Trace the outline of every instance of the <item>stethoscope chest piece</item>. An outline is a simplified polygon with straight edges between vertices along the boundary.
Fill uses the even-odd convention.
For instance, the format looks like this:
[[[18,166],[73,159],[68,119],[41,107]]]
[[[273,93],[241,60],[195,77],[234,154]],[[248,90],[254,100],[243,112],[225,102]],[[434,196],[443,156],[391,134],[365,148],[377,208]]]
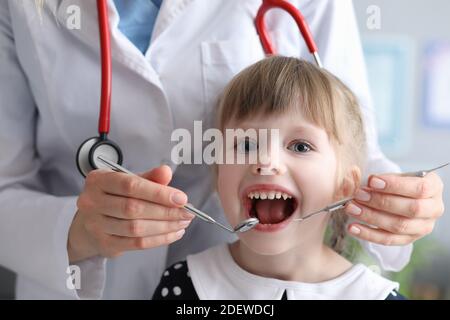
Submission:
[[[98,156],[102,156],[116,163],[121,164],[123,160],[123,156],[119,146],[110,140],[106,139],[102,139],[99,137],[92,137],[83,142],[79,148],[77,154],[77,166],[82,175],[86,177],[90,171],[97,169],[105,169],[110,168],[102,162],[103,161],[98,160]]]

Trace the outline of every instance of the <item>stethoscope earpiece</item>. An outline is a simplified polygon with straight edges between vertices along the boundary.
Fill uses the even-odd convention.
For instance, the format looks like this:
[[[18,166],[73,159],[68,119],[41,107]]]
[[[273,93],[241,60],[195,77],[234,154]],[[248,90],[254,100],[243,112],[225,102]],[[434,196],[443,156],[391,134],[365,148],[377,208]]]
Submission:
[[[121,165],[123,161],[123,155],[118,145],[112,141],[107,139],[102,139],[99,137],[92,137],[83,142],[77,152],[77,166],[81,174],[86,177],[90,171],[97,169],[108,168],[102,161],[98,160],[98,156],[103,156],[103,157]]]

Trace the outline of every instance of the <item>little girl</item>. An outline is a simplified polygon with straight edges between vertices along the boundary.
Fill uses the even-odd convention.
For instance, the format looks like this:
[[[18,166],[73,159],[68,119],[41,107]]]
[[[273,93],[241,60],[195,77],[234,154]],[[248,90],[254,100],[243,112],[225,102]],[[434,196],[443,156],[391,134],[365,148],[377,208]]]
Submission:
[[[278,139],[269,142],[266,154],[254,163],[236,164],[219,164],[216,169],[217,189],[226,216],[232,227],[248,217],[257,217],[260,222],[253,230],[239,234],[236,242],[211,248],[203,252],[188,256],[187,260],[173,265],[164,272],[159,285],[154,294],[153,299],[399,299],[398,284],[385,279],[361,264],[353,265],[339,254],[343,249],[347,216],[340,212],[320,214],[301,222],[294,220],[353,194],[360,184],[365,152],[365,137],[361,114],[355,97],[343,83],[328,72],[302,60],[284,57],[271,57],[254,64],[241,72],[227,86],[219,104],[218,125],[222,133],[227,129],[257,129],[278,130]],[[247,158],[262,149],[258,141],[246,136],[242,138],[233,138],[231,149],[224,148],[225,152],[244,153]],[[329,221],[333,232],[329,246],[324,243],[324,235]]]

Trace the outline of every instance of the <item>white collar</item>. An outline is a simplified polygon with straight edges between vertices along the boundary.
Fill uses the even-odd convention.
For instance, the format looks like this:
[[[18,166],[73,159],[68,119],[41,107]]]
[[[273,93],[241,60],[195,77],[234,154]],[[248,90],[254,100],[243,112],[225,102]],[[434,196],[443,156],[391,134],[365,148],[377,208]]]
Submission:
[[[229,251],[228,245],[220,245],[197,254],[188,256],[187,261],[190,275],[197,294],[201,300],[280,300],[285,290],[289,300],[301,300],[305,299],[312,300],[352,300],[356,299],[369,300],[385,299],[393,289],[399,289],[399,284],[386,279],[375,273],[362,264],[357,264],[340,276],[334,279],[318,283],[306,283],[266,278],[252,274],[239,267],[233,259]]]

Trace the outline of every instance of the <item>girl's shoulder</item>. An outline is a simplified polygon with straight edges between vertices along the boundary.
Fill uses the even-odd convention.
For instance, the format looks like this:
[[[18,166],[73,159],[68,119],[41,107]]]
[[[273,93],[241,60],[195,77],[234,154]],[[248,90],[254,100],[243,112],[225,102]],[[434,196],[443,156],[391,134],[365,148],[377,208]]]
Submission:
[[[198,300],[199,298],[195,290],[194,286],[190,277],[188,266],[186,260],[175,263],[167,268],[163,273],[160,282],[153,295],[152,300]]]

